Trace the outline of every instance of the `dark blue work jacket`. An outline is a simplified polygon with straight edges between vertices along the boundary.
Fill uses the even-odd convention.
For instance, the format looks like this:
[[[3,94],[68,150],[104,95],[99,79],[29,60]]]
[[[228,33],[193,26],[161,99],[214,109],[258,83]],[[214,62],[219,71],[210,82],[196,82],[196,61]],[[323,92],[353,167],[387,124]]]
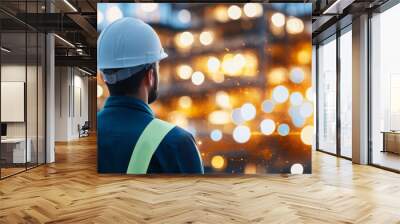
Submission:
[[[145,128],[154,117],[154,115],[150,107],[141,100],[126,96],[110,96],[107,100],[104,107],[98,114],[97,140],[98,146],[98,173],[126,173],[129,162],[135,145],[141,134]],[[193,173],[200,174],[204,173],[200,156],[193,136],[188,132],[181,128],[176,126],[163,139],[152,157],[147,173]]]

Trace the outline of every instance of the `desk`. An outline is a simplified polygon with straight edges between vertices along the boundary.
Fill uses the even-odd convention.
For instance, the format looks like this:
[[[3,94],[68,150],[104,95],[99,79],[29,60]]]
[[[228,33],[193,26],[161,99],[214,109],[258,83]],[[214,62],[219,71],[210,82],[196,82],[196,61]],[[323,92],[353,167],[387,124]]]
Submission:
[[[22,163],[31,162],[31,148],[32,142],[30,138],[26,139],[28,143],[26,148],[25,145],[25,138],[8,138],[4,139],[1,139],[1,147],[2,152],[1,153],[2,159],[5,159],[6,163]]]
[[[400,154],[400,132],[398,131],[385,131],[380,133],[384,134],[383,135],[383,151],[381,152],[390,152]]]

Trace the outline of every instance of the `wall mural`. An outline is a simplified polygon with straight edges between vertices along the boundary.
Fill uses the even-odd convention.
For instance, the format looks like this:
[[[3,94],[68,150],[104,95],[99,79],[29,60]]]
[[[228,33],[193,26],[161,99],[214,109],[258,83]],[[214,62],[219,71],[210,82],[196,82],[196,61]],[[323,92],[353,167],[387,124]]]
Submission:
[[[253,3],[178,4],[172,3],[98,3],[98,84],[97,88],[98,106],[98,172],[103,173],[126,173],[130,174],[161,173],[226,174],[311,173],[311,146],[314,140],[314,92],[312,88],[311,67],[312,54],[311,37],[311,3],[273,3],[269,4]],[[136,46],[150,41],[146,30],[129,30],[129,24],[124,31],[118,24],[128,24],[137,23],[137,19],[149,25],[160,39],[163,49],[168,56],[157,64],[138,64],[137,48],[150,49],[149,45]],[[152,122],[152,114],[170,124]],[[112,58],[121,56],[121,51],[126,51],[123,63]],[[143,98],[151,101],[156,91],[158,98],[148,106]],[[136,64],[130,70],[120,64],[130,65],[133,60]],[[141,77],[139,86],[133,84]],[[134,87],[139,91],[129,91]]]

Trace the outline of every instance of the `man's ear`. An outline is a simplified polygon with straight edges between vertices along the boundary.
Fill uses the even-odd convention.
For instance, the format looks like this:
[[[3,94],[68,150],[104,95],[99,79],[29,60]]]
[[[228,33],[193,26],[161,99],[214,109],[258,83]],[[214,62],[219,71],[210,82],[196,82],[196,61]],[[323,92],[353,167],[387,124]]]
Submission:
[[[150,86],[154,85],[155,80],[154,79],[153,73],[154,71],[153,69],[149,69],[147,72],[145,79],[147,85]]]

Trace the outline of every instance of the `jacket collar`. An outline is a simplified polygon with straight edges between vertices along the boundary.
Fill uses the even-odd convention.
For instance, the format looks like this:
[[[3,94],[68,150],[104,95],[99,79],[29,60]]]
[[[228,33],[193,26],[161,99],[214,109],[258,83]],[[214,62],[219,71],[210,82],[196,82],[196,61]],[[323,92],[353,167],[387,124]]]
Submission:
[[[141,111],[150,114],[154,118],[154,114],[151,108],[145,103],[141,100],[133,97],[125,96],[110,96],[106,101],[104,107],[104,108],[115,107],[123,107]]]

